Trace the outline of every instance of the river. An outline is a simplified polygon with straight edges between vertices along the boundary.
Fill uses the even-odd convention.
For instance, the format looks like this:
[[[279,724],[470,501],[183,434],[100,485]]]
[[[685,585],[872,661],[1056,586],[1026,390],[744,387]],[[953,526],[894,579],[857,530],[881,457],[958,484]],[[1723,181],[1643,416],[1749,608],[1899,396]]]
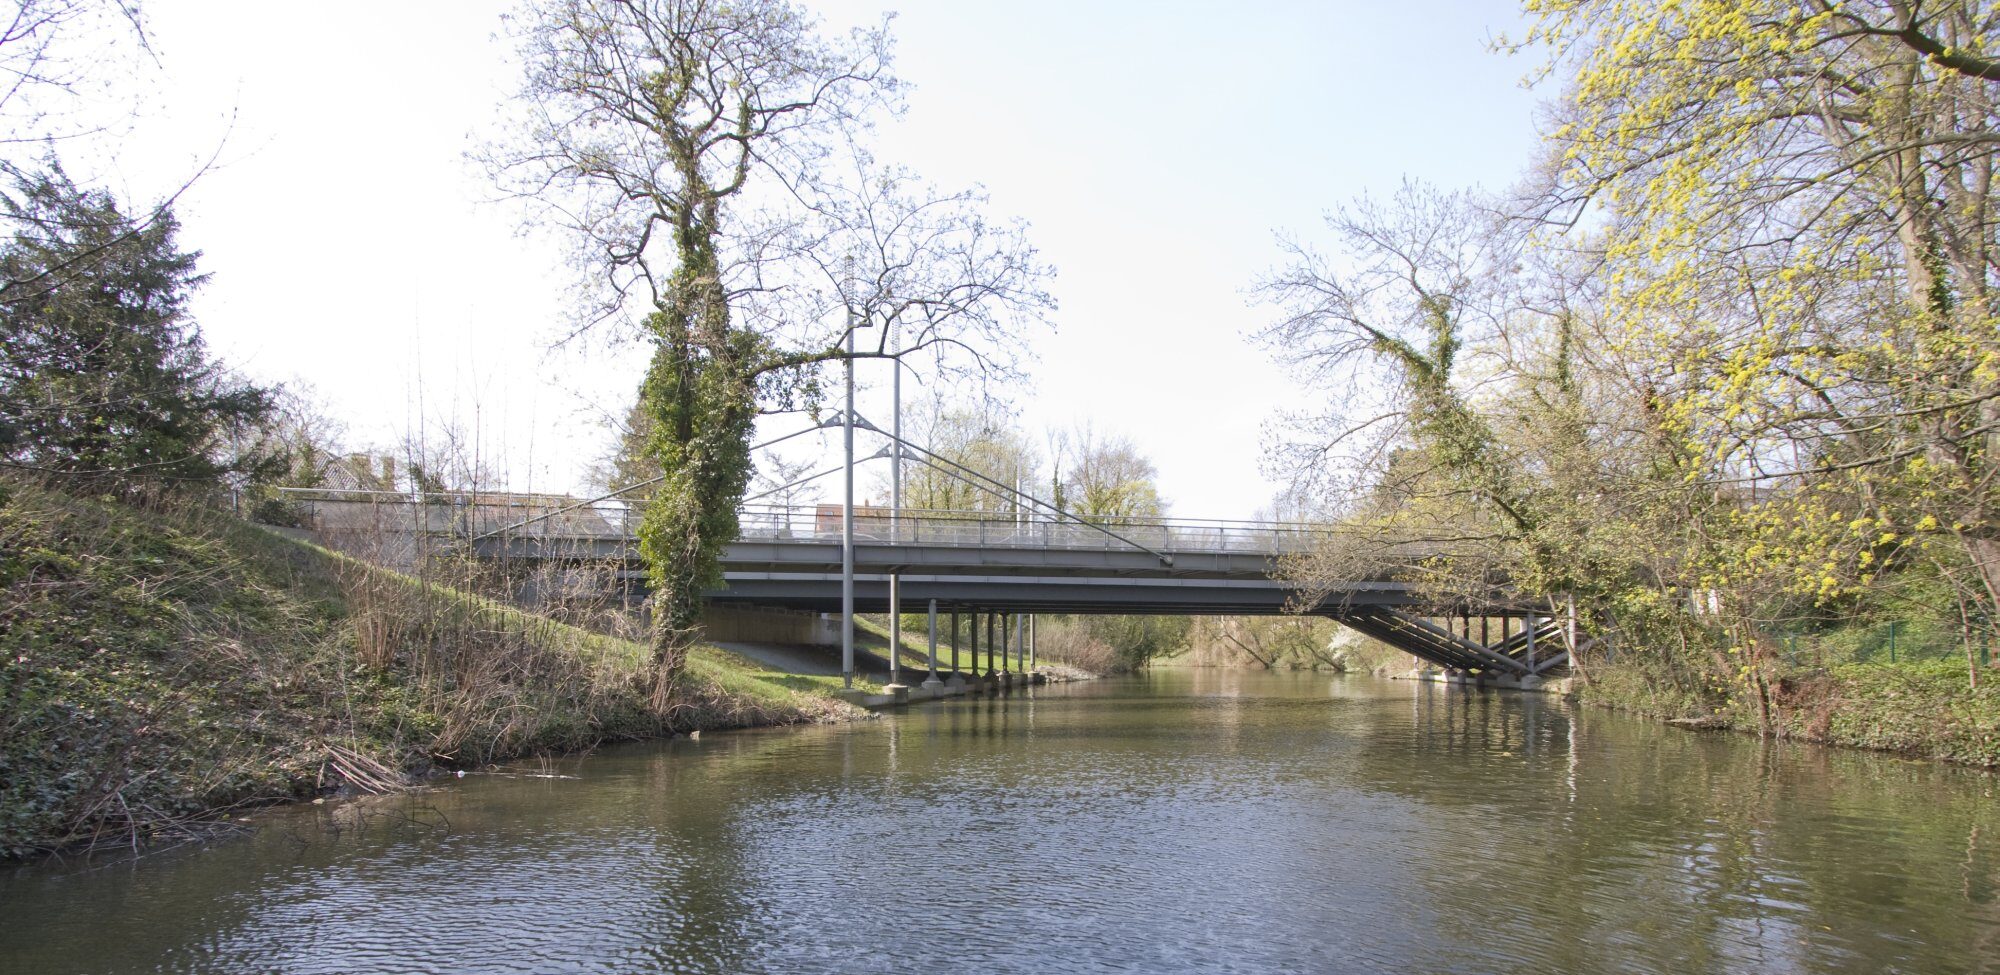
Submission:
[[[1850,972],[1950,973],[2000,971],[2000,812],[1993,775],[1881,755],[1666,728],[1533,695],[1486,693],[1360,677],[1165,668],[1141,677],[1040,688],[1006,698],[940,701],[853,726],[718,733],[467,776],[411,796],[265,811],[239,836],[141,858],[37,863],[0,870],[0,969],[9,973],[706,972]]]

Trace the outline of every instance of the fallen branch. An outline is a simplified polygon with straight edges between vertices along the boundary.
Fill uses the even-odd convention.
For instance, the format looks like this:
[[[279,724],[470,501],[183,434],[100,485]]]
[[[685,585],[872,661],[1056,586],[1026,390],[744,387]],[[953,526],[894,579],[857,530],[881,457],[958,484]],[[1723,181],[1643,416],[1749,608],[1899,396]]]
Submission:
[[[401,773],[367,756],[342,746],[328,743],[323,746],[328,757],[328,764],[349,784],[362,793],[378,795],[409,791],[410,785]]]

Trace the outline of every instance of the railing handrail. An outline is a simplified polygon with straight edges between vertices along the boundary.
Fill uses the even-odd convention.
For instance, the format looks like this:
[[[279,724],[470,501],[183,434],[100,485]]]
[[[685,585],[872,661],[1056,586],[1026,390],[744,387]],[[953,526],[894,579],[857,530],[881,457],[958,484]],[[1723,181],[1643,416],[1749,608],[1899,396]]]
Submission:
[[[281,494],[336,496],[387,498],[414,503],[427,500],[454,500],[476,502],[482,505],[534,506],[576,504],[579,500],[567,494],[459,490],[439,492],[418,492],[366,489],[281,487],[274,490]],[[1086,520],[1139,527],[1174,527],[1186,525],[1208,525],[1333,533],[1339,528],[1302,522],[1162,516],[1083,515]],[[995,522],[1068,523],[1044,512],[985,509],[944,509],[903,507],[898,517],[976,520]],[[785,511],[818,513],[826,504],[789,504],[753,503],[740,506],[739,511]],[[607,500],[580,506],[577,510],[632,507],[632,501]],[[887,516],[886,505],[860,505],[855,509],[872,517],[878,510]]]
[[[1078,515],[1090,521],[1134,527],[1167,527],[1202,526],[1239,527],[1249,529],[1334,533],[1340,529],[1311,523],[1165,516]],[[904,507],[897,512],[898,518],[1051,524],[1069,524],[1066,520],[1042,512],[981,509],[936,509]],[[817,513],[821,505],[781,505],[752,504],[741,506],[740,511],[792,511]],[[889,517],[887,506],[868,505],[856,507],[857,513],[866,512],[868,517]]]
[[[1276,554],[1300,549],[1306,542],[1341,533],[1342,528],[1315,524],[1238,519],[1208,519],[1162,516],[1112,516],[1085,518],[1086,524],[1040,511],[902,508],[892,523],[887,506],[857,506],[858,521],[874,543],[886,532],[900,542],[943,544],[1015,544],[1031,540],[1050,548],[1098,547],[1099,542],[1086,540],[1088,532],[1115,529],[1135,536],[1117,540],[1140,549],[1153,544],[1185,551],[1244,551]],[[481,510],[517,512],[523,509],[550,509],[526,533],[541,537],[631,535],[636,504],[620,499],[580,500],[567,495],[506,492],[403,492],[374,489],[280,488],[278,493],[304,502],[418,505],[464,513],[466,534],[508,534],[507,528],[489,522],[475,525]],[[824,521],[839,505],[753,503],[739,507],[742,538],[816,537],[825,533]],[[977,539],[953,535],[950,530],[976,528]],[[593,521],[581,530],[576,518]],[[590,530],[601,521],[604,532]]]

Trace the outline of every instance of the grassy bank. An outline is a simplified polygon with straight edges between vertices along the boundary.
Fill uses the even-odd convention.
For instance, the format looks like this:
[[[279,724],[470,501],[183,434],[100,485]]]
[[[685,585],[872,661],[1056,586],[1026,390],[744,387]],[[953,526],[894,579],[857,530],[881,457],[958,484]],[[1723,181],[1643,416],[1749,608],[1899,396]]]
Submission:
[[[1963,661],[1935,660],[1904,663],[1848,663],[1825,668],[1791,670],[1768,682],[1765,707],[1752,691],[1698,697],[1669,690],[1635,669],[1607,666],[1593,668],[1577,690],[1581,701],[1662,719],[1829,744],[1883,750],[1987,768],[2000,768],[2000,673],[1973,690]]]
[[[309,796],[346,785],[365,786],[435,766],[468,766],[534,752],[578,750],[608,740],[650,737],[683,730],[852,717],[859,711],[716,650],[696,652],[682,705],[665,718],[645,707],[645,648],[528,614],[440,585],[388,572],[207,510],[144,512],[107,500],[83,499],[12,479],[0,481],[0,855],[20,855],[92,840],[141,840],[182,830],[191,822],[238,805]]]

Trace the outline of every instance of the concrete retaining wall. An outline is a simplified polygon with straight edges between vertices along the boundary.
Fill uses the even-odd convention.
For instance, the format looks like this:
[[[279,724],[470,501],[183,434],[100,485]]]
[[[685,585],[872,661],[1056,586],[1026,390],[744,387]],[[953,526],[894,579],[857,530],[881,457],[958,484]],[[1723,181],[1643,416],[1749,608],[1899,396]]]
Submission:
[[[753,608],[742,608],[711,605],[704,615],[705,638],[712,641],[773,643],[797,645],[837,645],[840,640],[838,624],[827,620],[822,614],[799,611]]]

